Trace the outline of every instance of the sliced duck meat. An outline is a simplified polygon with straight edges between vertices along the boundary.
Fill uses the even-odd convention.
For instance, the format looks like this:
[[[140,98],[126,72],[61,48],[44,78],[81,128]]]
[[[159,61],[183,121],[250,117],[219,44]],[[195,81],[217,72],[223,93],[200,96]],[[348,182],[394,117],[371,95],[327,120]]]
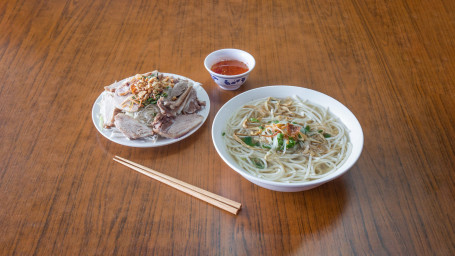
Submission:
[[[162,136],[168,138],[176,139],[186,134],[193,129],[199,125],[203,120],[203,116],[195,114],[181,115],[174,117],[169,116],[162,114],[158,114],[155,119],[152,125],[153,131]]]
[[[189,86],[176,100],[174,100],[166,98],[162,98],[158,100],[157,104],[160,109],[162,113],[168,116],[175,116],[181,113],[182,110],[185,104],[187,97],[193,88],[191,87],[193,86]]]
[[[124,111],[129,112],[135,112],[140,108],[139,104],[133,104],[131,100],[134,96],[131,92],[130,85],[131,87],[131,79],[127,79],[129,80],[125,82],[122,85],[117,88],[114,94],[114,102],[116,107]]]
[[[127,95],[131,93],[130,84],[131,86],[130,78],[129,80],[120,85],[115,91],[115,94],[119,96],[123,96]]]
[[[133,118],[127,115],[123,114],[120,113],[115,116],[115,120],[114,123],[117,129],[119,129],[124,135],[130,139],[137,139],[149,136],[154,135],[154,134],[153,130],[149,127],[139,122]]]
[[[176,83],[172,89],[169,94],[169,98],[172,100],[175,100],[187,90],[188,86],[188,81],[186,80],[182,80],[177,83]]]
[[[150,76],[151,75],[156,76],[160,76],[161,75],[162,77],[162,74],[158,74],[160,73],[156,70],[155,70],[151,72],[148,72],[141,75],[144,76]]]
[[[118,88],[123,84],[122,81],[120,81],[116,82],[118,81],[115,82],[112,84],[108,86],[106,86],[104,87],[105,91],[114,92],[115,92],[117,88]]]
[[[182,114],[191,114],[196,112],[202,108],[205,104],[205,102],[202,102],[197,99],[197,94],[194,88],[190,84],[188,87],[176,100],[172,100],[172,98],[162,98],[156,103],[160,109],[162,113],[168,116],[176,116]]]
[[[160,113],[161,114],[157,114],[153,121],[150,125],[155,132],[157,132],[161,130],[165,130],[169,128],[169,126],[171,126],[174,121],[174,118]]]
[[[114,103],[116,107],[126,112],[135,112],[139,110],[140,105],[132,102],[131,100],[134,96],[133,94],[129,94],[122,96],[115,94],[114,97]]]
[[[201,109],[203,105],[204,106],[205,106],[205,102],[199,101],[197,97],[197,94],[195,89],[193,89],[188,95],[183,108],[182,113],[185,114],[190,114],[195,113]]]
[[[111,93],[105,93],[102,100],[100,110],[101,115],[102,113],[103,119],[103,124],[104,128],[109,128],[113,126],[114,126],[114,119],[115,115],[116,115],[122,111],[119,108],[115,107],[114,98],[113,94]]]

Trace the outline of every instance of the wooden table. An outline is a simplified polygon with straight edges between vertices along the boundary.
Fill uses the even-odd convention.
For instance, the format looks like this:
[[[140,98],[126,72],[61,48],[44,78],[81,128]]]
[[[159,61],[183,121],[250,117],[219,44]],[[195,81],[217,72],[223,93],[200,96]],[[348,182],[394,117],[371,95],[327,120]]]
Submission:
[[[208,1],[18,1],[8,0],[0,2],[0,255],[7,255],[308,255],[455,255],[455,114],[455,2],[448,0],[413,1],[409,0],[387,1],[233,1],[212,3]],[[225,102],[242,92],[267,85],[295,85],[320,91],[340,101],[354,113],[362,125],[366,141],[361,157],[348,173],[329,183],[305,192],[283,193],[266,190],[247,181],[227,166],[218,155],[211,141],[211,126],[216,113]],[[207,121],[196,133],[181,142],[157,148],[131,148],[110,142],[95,129],[91,119],[91,108],[104,86],[126,77],[155,69],[182,75],[202,83],[210,98],[212,106]],[[203,60],[210,52],[222,48],[241,48],[255,56],[257,63],[246,84],[237,91],[224,91],[218,88],[204,68]],[[112,161],[113,155],[119,155],[200,187],[242,203],[243,207],[237,217],[135,172]]]

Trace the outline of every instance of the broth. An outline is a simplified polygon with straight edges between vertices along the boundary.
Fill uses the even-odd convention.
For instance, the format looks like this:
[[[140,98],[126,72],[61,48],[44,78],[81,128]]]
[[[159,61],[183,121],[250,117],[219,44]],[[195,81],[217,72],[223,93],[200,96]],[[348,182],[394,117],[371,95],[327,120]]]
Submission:
[[[236,75],[244,73],[248,71],[248,66],[244,63],[240,61],[236,60],[224,60],[214,64],[211,68],[212,71],[219,74],[224,75]]]

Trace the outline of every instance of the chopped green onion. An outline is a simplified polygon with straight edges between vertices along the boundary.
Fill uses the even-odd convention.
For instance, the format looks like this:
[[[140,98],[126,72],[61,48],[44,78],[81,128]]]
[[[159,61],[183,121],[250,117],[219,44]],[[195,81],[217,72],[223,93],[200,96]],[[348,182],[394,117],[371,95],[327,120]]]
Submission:
[[[225,136],[225,132],[222,132],[222,136]]]
[[[260,169],[264,169],[265,168],[264,163],[259,159],[256,158],[252,159],[256,167]]]
[[[286,146],[287,149],[294,147],[296,143],[295,142],[295,141],[291,136],[288,141],[288,144]]]
[[[253,140],[253,138],[249,136],[241,138],[244,143],[250,146],[259,146],[259,143],[258,142],[254,143]]]
[[[283,148],[283,139],[284,135],[281,133],[280,133],[277,135],[277,139],[280,150],[281,149]]]
[[[250,118],[250,122],[256,122],[256,123],[260,121],[256,118]]]
[[[309,125],[308,125],[304,127],[304,131],[302,131],[306,134],[308,134],[309,131],[310,133],[310,129],[311,130]]]
[[[324,138],[330,138],[331,136],[331,134],[327,133],[325,133],[323,134]]]

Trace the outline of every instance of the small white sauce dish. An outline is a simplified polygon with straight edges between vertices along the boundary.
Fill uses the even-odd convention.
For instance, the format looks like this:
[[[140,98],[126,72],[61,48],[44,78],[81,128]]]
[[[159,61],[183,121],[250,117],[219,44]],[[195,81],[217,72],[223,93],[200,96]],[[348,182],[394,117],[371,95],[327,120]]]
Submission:
[[[215,83],[219,85],[222,89],[227,90],[235,90],[239,88],[243,84],[244,84],[250,73],[254,69],[255,65],[255,60],[253,56],[247,52],[237,49],[221,49],[211,53],[206,57],[204,61],[204,65],[207,70],[210,74]],[[211,70],[211,67],[218,62],[227,60],[237,60],[242,62],[246,64],[249,70],[244,73],[236,75],[224,75],[216,73]]]

